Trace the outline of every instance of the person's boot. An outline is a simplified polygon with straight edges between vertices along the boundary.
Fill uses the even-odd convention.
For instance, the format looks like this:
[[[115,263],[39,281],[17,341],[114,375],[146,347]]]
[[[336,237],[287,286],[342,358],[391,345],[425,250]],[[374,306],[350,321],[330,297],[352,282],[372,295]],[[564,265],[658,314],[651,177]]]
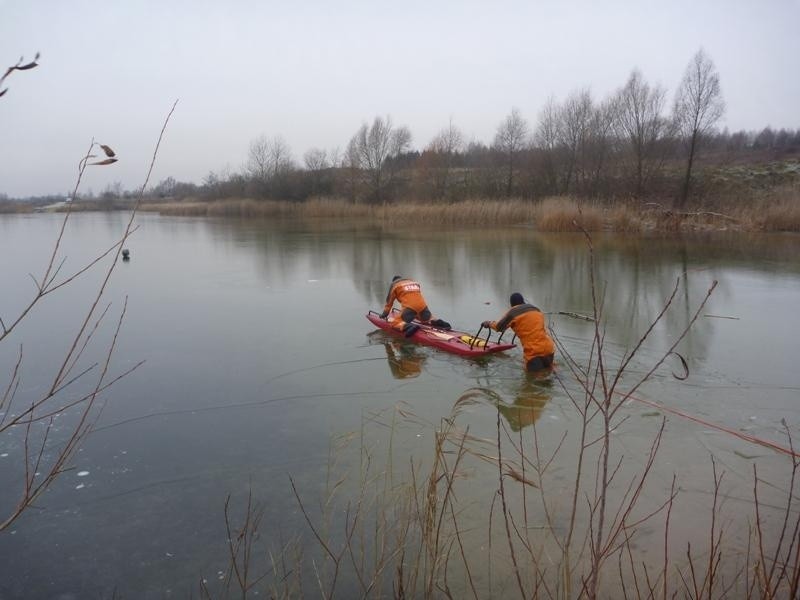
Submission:
[[[436,318],[438,319],[431,320],[431,325],[438,328],[445,330],[450,330],[452,329],[450,323],[447,322],[441,319]]]
[[[420,329],[420,325],[413,323],[409,323],[403,328],[403,333],[406,338],[409,338]]]

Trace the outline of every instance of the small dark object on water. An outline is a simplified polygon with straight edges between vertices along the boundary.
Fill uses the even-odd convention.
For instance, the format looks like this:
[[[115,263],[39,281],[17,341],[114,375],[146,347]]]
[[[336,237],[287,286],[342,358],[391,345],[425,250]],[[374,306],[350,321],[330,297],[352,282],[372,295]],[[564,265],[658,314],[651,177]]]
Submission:
[[[130,251],[127,249],[123,249],[122,252],[122,257],[123,261],[128,261],[130,258]]]

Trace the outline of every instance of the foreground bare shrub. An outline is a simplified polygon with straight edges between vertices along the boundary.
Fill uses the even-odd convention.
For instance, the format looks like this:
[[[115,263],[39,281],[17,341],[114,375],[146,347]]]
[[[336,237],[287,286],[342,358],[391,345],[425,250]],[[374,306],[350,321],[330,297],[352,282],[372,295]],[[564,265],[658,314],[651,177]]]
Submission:
[[[99,362],[85,362],[101,325],[109,314],[111,303],[101,306],[109,282],[119,261],[125,243],[133,232],[137,206],[133,207],[124,231],[116,243],[69,273],[62,272],[66,259],[60,252],[72,211],[65,213],[50,257],[39,278],[32,276],[34,287],[31,299],[13,316],[0,317],[0,343],[10,343],[21,324],[33,318],[34,309],[47,297],[68,286],[89,271],[100,271],[100,280],[93,294],[85,299],[76,335],[68,341],[66,353],[52,366],[52,379],[38,395],[23,397],[22,370],[25,344],[20,340],[16,361],[11,370],[7,384],[0,388],[0,439],[16,449],[19,455],[15,468],[19,477],[16,484],[8,480],[2,483],[10,489],[15,485],[19,490],[12,505],[0,506],[0,532],[6,529],[28,509],[69,466],[69,462],[94,424],[98,395],[107,390],[117,381],[139,367],[142,362],[114,376],[110,372],[110,364],[124,318],[127,300],[123,304],[113,333]],[[78,175],[71,197],[75,197],[88,166],[108,166],[118,160],[109,146],[93,142],[79,163]],[[173,106],[163,125],[140,196],[147,185]],[[54,439],[56,418],[71,419],[65,433]],[[102,152],[106,158],[97,158],[96,152]],[[104,259],[109,259],[106,267],[100,267]]]

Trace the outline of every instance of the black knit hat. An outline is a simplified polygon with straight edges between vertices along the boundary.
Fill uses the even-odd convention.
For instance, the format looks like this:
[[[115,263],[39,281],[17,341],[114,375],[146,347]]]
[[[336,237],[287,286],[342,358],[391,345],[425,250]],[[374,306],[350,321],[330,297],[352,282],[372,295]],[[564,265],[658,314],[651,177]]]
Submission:
[[[516,306],[524,303],[525,302],[523,297],[522,294],[518,292],[515,292],[511,294],[510,299],[510,305],[512,306]]]

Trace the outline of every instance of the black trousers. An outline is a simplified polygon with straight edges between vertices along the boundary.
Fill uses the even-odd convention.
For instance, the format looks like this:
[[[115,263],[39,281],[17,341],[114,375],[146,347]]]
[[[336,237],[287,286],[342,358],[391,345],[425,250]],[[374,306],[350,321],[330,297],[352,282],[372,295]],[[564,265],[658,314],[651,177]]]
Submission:
[[[548,369],[552,366],[554,359],[554,355],[550,353],[550,355],[535,357],[528,361],[526,365],[526,370],[529,372],[540,371],[538,370]]]
[[[401,314],[401,318],[404,322],[409,323],[416,318],[422,322],[426,322],[430,320],[432,315],[431,311],[426,307],[418,313],[410,308],[406,308],[402,310]]]

